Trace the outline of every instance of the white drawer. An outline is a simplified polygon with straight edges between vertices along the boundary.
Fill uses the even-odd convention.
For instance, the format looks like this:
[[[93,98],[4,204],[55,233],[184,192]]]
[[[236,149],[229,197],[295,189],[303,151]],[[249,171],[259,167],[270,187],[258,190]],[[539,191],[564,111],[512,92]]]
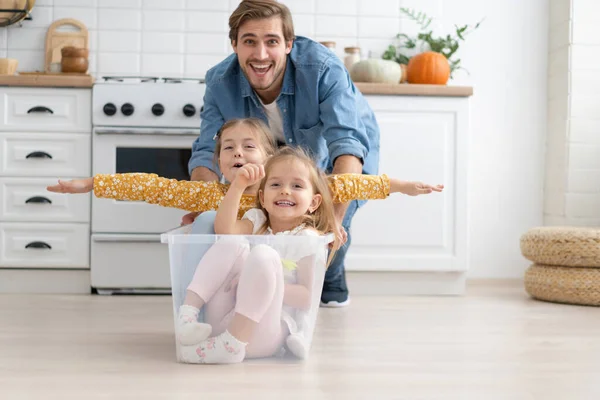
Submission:
[[[51,134],[29,133],[12,133],[0,133],[0,176],[61,177],[65,176],[84,177],[90,176],[91,170],[91,136],[82,134]]]
[[[50,268],[89,268],[89,245],[90,235],[89,224],[36,223],[0,223],[0,267],[19,268],[35,267]]]
[[[76,132],[91,133],[91,89],[24,88],[2,88],[0,95],[0,130],[7,131],[27,131],[38,130],[60,132]]]
[[[63,194],[48,192],[46,186],[54,184],[58,181],[52,178],[0,178],[0,221],[6,222],[11,221],[50,222],[90,222],[91,194]]]

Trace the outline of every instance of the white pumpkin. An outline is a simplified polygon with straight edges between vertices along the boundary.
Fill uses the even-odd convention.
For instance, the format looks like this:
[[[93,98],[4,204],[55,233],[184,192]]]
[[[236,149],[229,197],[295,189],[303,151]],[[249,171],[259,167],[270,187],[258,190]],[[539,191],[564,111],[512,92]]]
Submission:
[[[352,65],[350,76],[354,82],[388,83],[400,83],[402,79],[402,67],[395,61],[373,58],[368,59],[359,61]]]

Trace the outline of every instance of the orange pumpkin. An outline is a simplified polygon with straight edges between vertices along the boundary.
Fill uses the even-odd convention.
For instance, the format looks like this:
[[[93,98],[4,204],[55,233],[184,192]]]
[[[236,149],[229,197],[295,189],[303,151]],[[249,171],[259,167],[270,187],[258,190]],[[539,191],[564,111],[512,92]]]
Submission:
[[[444,55],[440,53],[431,51],[427,51],[414,56],[410,59],[407,68],[408,77],[407,78],[409,83],[418,84],[435,84],[442,85],[446,84],[450,76],[450,66],[448,61]]]

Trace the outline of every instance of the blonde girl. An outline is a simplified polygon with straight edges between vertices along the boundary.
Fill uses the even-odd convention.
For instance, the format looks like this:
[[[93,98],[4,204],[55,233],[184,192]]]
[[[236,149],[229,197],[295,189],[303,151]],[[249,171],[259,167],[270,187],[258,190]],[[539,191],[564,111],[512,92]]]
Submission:
[[[179,346],[182,360],[189,363],[237,363],[249,358],[274,356],[291,339],[297,328],[289,310],[310,310],[313,289],[312,284],[312,271],[319,248],[297,242],[287,246],[276,246],[258,245],[251,248],[237,237],[219,241],[210,248],[200,262],[188,290],[185,303],[179,310],[179,328],[205,332],[205,338],[197,343]],[[215,219],[215,233],[225,235],[271,235],[318,236],[335,230],[336,222],[328,182],[309,157],[299,149],[283,148],[268,160],[266,165],[248,164],[241,167],[221,203]],[[240,220],[237,216],[241,200],[247,188],[258,184],[258,196],[255,207],[246,211]],[[292,274],[287,274],[282,264],[282,258],[294,265]],[[197,322],[197,313],[204,307],[206,324]]]

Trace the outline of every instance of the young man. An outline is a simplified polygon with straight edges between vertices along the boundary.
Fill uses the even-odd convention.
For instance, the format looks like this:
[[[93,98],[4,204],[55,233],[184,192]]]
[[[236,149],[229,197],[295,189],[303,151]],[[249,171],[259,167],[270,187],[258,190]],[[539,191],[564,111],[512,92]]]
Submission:
[[[295,37],[291,13],[286,6],[273,0],[246,0],[241,2],[229,19],[229,36],[235,53],[207,72],[200,136],[194,143],[189,168],[192,180],[217,180],[220,173],[213,164],[214,135],[226,120],[243,117],[259,117],[268,123],[278,143],[293,146],[303,146],[312,152],[321,169],[328,173],[354,173],[377,174],[379,161],[379,129],[373,113],[363,96],[356,88],[342,62],[334,53],[320,44],[304,37]],[[362,202],[353,201],[336,207],[339,226],[338,236],[347,241],[338,251],[326,274],[321,299],[322,305],[333,307],[345,306],[350,302],[345,277],[344,259],[351,241],[349,232],[351,220]],[[210,218],[199,218],[194,223],[194,232],[208,232],[212,229]],[[187,214],[182,223],[190,223],[198,214]]]

